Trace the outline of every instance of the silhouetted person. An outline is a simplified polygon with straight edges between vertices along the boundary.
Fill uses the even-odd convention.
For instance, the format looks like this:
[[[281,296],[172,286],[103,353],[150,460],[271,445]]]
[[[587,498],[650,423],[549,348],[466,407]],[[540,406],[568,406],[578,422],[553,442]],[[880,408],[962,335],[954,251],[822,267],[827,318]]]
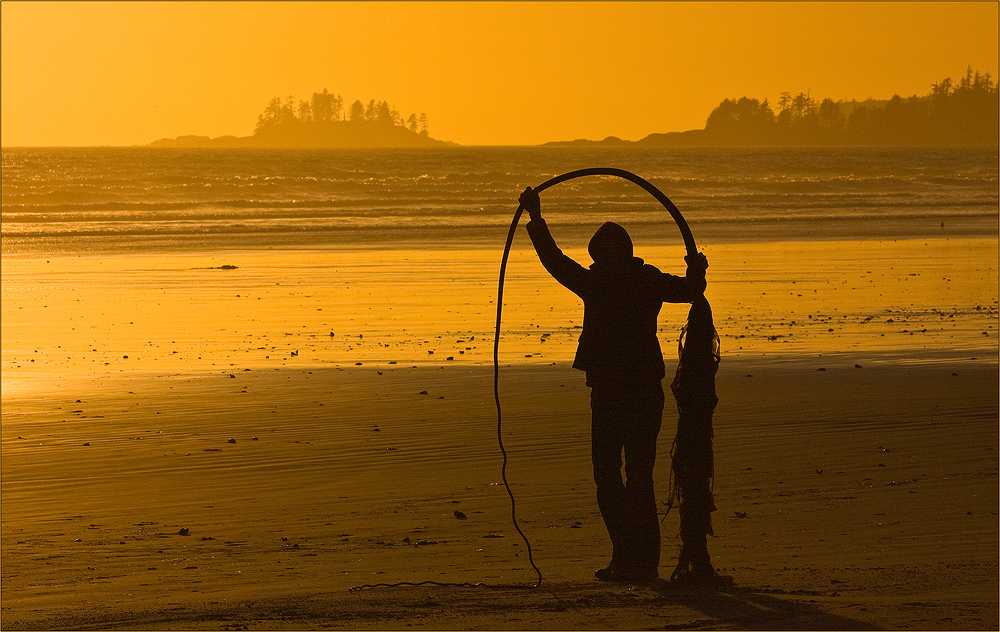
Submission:
[[[613,546],[612,560],[606,568],[595,571],[596,578],[605,581],[649,581],[658,577],[660,538],[653,482],[656,445],[664,404],[663,380],[665,369],[657,335],[657,316],[663,302],[683,303],[693,301],[705,291],[707,260],[702,253],[689,260],[685,278],[667,274],[633,256],[632,241],[624,228],[609,221],[600,227],[589,242],[588,250],[594,262],[588,269],[561,253],[541,216],[539,196],[529,188],[519,197],[530,217],[527,230],[543,267],[559,282],[584,301],[584,322],[573,367],[586,372],[586,384],[591,387],[592,429],[592,458],[598,504]],[[623,450],[625,478],[621,475]]]

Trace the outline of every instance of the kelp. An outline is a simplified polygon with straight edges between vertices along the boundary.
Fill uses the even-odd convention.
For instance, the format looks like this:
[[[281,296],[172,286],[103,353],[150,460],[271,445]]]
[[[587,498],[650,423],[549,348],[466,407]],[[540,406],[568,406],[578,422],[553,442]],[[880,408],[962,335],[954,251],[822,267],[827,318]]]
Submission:
[[[678,343],[680,360],[671,387],[678,408],[678,425],[671,451],[671,465],[667,513],[676,505],[680,515],[680,535],[682,546],[677,566],[671,576],[671,580],[715,583],[723,579],[714,571],[707,546],[707,536],[712,534],[711,513],[716,509],[714,498],[713,416],[718,400],[714,383],[720,360],[720,340],[714,325],[711,308],[704,296],[700,296],[692,305]]]

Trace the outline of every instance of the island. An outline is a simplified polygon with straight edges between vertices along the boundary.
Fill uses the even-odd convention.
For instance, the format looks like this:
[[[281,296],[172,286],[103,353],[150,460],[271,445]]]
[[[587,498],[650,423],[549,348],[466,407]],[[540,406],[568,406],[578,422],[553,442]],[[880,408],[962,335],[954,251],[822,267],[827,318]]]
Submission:
[[[358,99],[347,109],[341,96],[325,89],[312,95],[311,99],[297,101],[292,95],[283,100],[275,96],[259,116],[253,135],[243,137],[229,135],[212,138],[208,136],[186,135],[154,141],[149,146],[161,148],[236,148],[240,147],[261,148],[394,148],[455,146],[455,143],[437,140],[429,137],[426,113],[412,114],[406,119],[386,101],[370,100],[367,106]]]
[[[849,100],[815,99],[809,92],[781,93],[776,109],[765,99],[745,97],[723,100],[708,116],[704,128],[679,132],[653,133],[633,142],[612,135],[602,140],[551,141],[543,146],[670,147],[721,146],[816,146],[847,145],[870,146],[974,146],[997,147],[1000,143],[1000,101],[997,84],[990,75],[969,69],[957,83],[948,78],[932,84],[929,94],[885,99]],[[409,148],[454,146],[458,144],[429,137],[426,113],[411,114],[406,119],[386,101],[369,100],[367,105],[356,99],[348,108],[341,96],[325,89],[304,100],[273,98],[258,118],[254,133],[248,137],[187,135],[153,141],[151,147],[354,148]]]
[[[545,144],[549,146],[671,146],[795,146],[828,145],[905,146],[976,146],[997,147],[1000,142],[1000,103],[997,86],[988,73],[973,72],[971,66],[957,84],[948,78],[932,84],[930,94],[905,98],[895,95],[888,100],[837,101],[827,98],[819,101],[805,91],[793,96],[788,91],[780,94],[777,114],[767,100],[745,97],[724,100],[708,116],[704,129],[681,132],[654,133],[636,141],[629,141],[613,136],[600,140],[559,141]]]

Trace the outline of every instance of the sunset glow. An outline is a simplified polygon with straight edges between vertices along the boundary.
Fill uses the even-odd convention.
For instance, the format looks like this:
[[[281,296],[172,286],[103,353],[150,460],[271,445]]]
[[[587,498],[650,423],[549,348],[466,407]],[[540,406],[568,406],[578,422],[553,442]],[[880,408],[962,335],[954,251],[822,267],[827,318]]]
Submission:
[[[258,114],[273,96],[304,98],[323,87],[352,100],[385,99],[405,114],[427,112],[431,137],[463,144],[527,144],[615,135],[632,141],[651,133],[701,128],[712,108],[724,99],[745,96],[775,100],[783,90],[837,100],[927,93],[932,82],[962,75],[968,67],[997,76],[998,4],[991,2],[737,3],[480,3],[4,2],[2,6],[2,145],[142,145],[161,137],[188,134],[245,136],[251,133]]]
[[[0,185],[0,579],[3,629],[335,629],[813,629],[997,629],[997,473],[1000,399],[1000,111],[997,0],[986,2],[73,2],[1,1]]]

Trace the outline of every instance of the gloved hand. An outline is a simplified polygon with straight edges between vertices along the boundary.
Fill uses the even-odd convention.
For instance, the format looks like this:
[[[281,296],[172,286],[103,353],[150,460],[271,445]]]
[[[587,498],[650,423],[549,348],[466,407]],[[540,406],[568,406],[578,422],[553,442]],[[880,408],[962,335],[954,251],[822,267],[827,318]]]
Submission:
[[[541,218],[540,201],[538,194],[530,187],[526,187],[525,191],[519,196],[519,202],[529,214],[530,220],[536,220]]]
[[[703,277],[709,265],[706,256],[701,251],[695,255],[689,255],[685,256],[685,261],[688,265],[688,275],[696,274]]]

